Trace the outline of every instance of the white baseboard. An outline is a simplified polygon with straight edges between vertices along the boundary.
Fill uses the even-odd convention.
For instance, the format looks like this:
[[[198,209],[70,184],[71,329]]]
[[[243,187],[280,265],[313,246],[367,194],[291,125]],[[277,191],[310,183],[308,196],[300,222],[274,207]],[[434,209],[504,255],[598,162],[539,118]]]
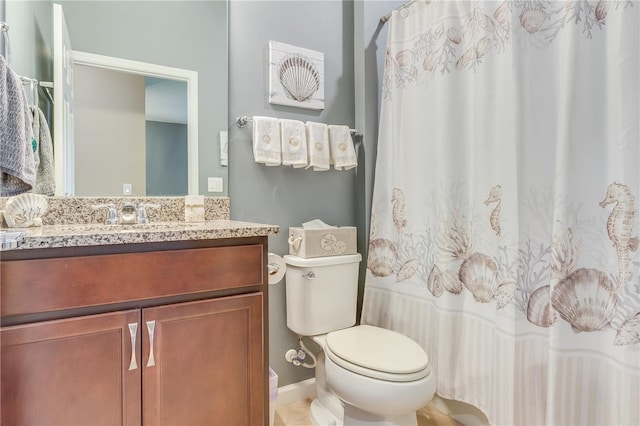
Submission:
[[[278,388],[278,393],[276,406],[280,406],[307,399],[315,398],[316,393],[315,378],[311,378],[303,381],[284,386]]]

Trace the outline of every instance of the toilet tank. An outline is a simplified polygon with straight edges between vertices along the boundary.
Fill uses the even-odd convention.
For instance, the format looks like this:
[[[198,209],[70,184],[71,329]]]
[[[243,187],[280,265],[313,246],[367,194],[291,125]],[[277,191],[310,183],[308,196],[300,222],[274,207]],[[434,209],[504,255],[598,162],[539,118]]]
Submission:
[[[360,254],[348,255],[311,258],[305,258],[289,255],[283,257],[287,267],[286,272],[286,297],[287,325],[289,329],[301,336],[312,336],[350,327],[356,323],[358,277],[359,263],[362,259]]]

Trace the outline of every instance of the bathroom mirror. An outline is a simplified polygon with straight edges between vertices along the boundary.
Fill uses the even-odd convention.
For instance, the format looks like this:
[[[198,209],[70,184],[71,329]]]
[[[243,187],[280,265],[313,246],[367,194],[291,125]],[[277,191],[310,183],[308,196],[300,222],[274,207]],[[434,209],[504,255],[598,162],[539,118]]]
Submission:
[[[60,169],[56,175],[56,186],[60,195],[93,196],[129,195],[136,196],[172,196],[198,193],[198,73],[187,70],[81,52],[71,51],[74,95],[69,105],[58,102],[54,108],[56,130],[54,139],[61,140],[67,137],[66,144],[57,144],[56,166]],[[73,120],[73,133],[62,132],[58,123],[67,123]],[[60,90],[56,90],[56,99],[67,97]],[[57,89],[63,86],[54,77],[54,84]]]
[[[197,170],[194,178],[198,193],[213,196],[227,196],[227,187],[226,146],[228,91],[227,57],[228,53],[227,32],[227,2],[223,0],[174,2],[147,0],[132,0],[120,2],[105,0],[61,0],[55,2],[62,6],[73,50],[108,57],[190,71],[197,73],[198,101],[194,108],[197,119],[197,149],[188,155]],[[11,40],[15,69],[19,74],[45,81],[53,81],[53,12],[53,1],[49,0],[3,0],[3,18],[11,27]],[[95,196],[122,196],[124,190],[120,177],[110,179],[121,182],[108,193],[87,181],[82,195]],[[222,179],[223,192],[208,192],[207,184],[210,177]],[[164,167],[168,181],[177,180],[178,161]],[[48,116],[50,105],[44,105],[42,92],[40,105]],[[137,161],[129,168],[145,169],[144,165]],[[148,195],[137,192],[139,185],[133,185],[132,195]],[[93,157],[104,163],[106,159],[97,152]],[[87,138],[75,139],[76,147]],[[91,166],[81,160],[86,169],[91,170]]]

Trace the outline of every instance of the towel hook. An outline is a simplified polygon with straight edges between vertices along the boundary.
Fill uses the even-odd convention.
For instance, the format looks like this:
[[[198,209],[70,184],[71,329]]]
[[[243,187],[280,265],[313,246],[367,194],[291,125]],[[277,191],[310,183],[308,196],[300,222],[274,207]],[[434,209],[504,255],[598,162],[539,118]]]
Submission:
[[[11,52],[9,36],[9,26],[5,21],[0,21],[0,32],[2,36],[3,40],[4,54],[6,61],[9,66],[11,65]]]

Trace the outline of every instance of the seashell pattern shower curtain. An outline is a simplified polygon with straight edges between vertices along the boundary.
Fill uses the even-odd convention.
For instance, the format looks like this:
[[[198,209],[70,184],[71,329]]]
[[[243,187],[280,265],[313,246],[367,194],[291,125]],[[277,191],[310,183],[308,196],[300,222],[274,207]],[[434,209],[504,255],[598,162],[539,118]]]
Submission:
[[[640,123],[640,2],[624,1],[590,1],[418,2],[391,16],[382,89],[382,105],[362,322],[394,329],[412,337],[426,349],[437,375],[437,394],[480,407],[494,425],[640,425]]]

